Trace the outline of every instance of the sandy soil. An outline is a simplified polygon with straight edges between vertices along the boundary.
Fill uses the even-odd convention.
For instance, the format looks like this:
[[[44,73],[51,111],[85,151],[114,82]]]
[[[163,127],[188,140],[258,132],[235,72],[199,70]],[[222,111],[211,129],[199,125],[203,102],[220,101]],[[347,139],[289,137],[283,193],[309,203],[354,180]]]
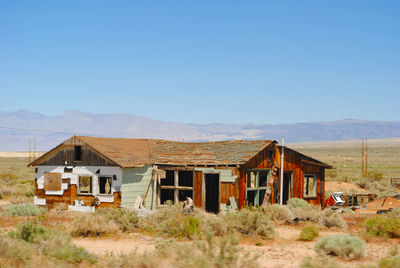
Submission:
[[[77,245],[83,247],[90,252],[96,254],[100,255],[108,253],[118,254],[120,253],[124,253],[126,254],[135,251],[142,253],[154,250],[156,244],[158,240],[152,237],[147,237],[137,233],[134,233],[127,235],[127,238],[120,239],[104,238],[77,238],[72,241]]]
[[[9,205],[11,204],[9,200],[7,199],[0,199],[0,206]]]
[[[344,182],[336,181],[326,181],[325,184],[325,190],[328,191],[330,191],[329,190],[334,192],[347,191],[353,190],[357,192],[358,193],[367,193],[367,191],[356,184]]]
[[[256,246],[255,243],[259,241],[250,238],[241,240],[240,245],[244,251],[249,251],[260,256],[258,260],[262,267],[299,267],[306,257],[317,257],[314,247],[316,241],[308,242],[298,241],[297,239],[301,230],[301,226],[278,225],[276,228],[277,237],[273,240],[263,240],[263,246]],[[112,252],[113,254],[126,253],[136,250],[141,253],[153,250],[157,242],[157,238],[148,237],[138,234],[131,234],[126,238],[121,239],[103,238],[81,238],[73,240],[74,243],[85,248],[90,252],[97,254],[103,254]],[[391,240],[380,240],[373,242],[368,242],[367,247],[368,255],[362,259],[351,261],[335,258],[335,260],[344,266],[349,267],[357,267],[360,265],[369,265],[376,264],[380,258],[387,257],[390,247],[400,242],[400,240],[389,239]],[[345,232],[328,230],[320,231],[320,237],[340,233],[347,233]]]

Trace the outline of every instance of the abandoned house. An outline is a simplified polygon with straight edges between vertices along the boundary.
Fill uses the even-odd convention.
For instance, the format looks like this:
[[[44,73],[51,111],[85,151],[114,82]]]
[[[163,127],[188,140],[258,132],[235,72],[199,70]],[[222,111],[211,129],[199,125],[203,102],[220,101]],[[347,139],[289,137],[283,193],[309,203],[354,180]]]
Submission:
[[[93,212],[96,207],[114,207],[155,209],[169,201],[175,203],[191,198],[195,206],[203,208],[208,212],[217,213],[241,208],[247,205],[260,206],[267,203],[286,203],[290,198],[297,197],[316,205],[323,205],[325,188],[325,169],[331,166],[296,151],[280,145],[275,141],[260,140],[254,141],[189,142],[181,142],[152,139],[103,138],[82,136],[73,136],[28,165],[35,167],[35,189],[34,204],[54,208]]]

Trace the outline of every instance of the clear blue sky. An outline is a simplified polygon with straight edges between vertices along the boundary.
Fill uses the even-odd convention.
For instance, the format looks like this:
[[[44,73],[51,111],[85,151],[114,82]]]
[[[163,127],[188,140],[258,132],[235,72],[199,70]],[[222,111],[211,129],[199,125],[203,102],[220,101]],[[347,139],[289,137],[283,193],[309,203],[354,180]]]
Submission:
[[[26,109],[50,115],[58,114],[70,110],[101,113],[130,113],[168,121],[199,123],[219,122],[224,123],[281,123],[334,120],[349,118],[376,120],[400,120],[400,1],[168,1],[0,1],[0,111]]]

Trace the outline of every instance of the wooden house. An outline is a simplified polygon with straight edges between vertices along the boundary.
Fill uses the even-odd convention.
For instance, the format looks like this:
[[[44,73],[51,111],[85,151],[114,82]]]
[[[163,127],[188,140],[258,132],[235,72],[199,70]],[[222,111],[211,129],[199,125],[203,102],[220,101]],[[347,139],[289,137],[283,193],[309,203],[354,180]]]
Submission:
[[[282,147],[275,141],[260,140],[252,141],[190,142],[181,142],[149,139],[97,138],[99,137],[73,136],[28,165],[35,167],[35,191],[34,204],[54,208],[87,211],[92,211],[97,207],[114,207],[135,208],[142,197],[145,209],[154,209],[170,200],[174,203],[192,198],[195,206],[203,208],[209,212],[217,213],[227,210],[241,208],[247,205],[261,206],[270,203],[279,203],[281,191],[283,205],[292,197],[302,198],[315,205],[324,204],[325,170],[331,166],[286,147]],[[283,148],[283,188],[280,188],[281,154]]]

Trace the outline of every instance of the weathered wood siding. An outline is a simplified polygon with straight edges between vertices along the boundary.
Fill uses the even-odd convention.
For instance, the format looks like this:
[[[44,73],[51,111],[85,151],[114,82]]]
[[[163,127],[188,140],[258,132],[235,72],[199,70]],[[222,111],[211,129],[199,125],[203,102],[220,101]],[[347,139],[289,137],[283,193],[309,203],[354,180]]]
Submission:
[[[302,159],[300,154],[293,150],[286,148],[284,152],[284,172],[292,171],[293,177],[293,197],[301,198],[314,205],[322,205],[324,200],[325,178],[325,168],[321,166],[302,162]],[[246,177],[247,169],[252,168],[271,168],[274,161],[276,161],[280,167],[280,163],[281,153],[279,148],[275,143],[262,151],[254,157],[247,163],[241,166],[239,170],[240,173],[239,178],[239,207],[241,208],[245,205],[246,199]],[[317,197],[303,197],[304,189],[304,174],[315,174],[317,177]],[[275,190],[279,192],[280,186],[279,171],[276,180],[277,189],[274,189],[273,189],[270,201],[275,204],[278,197],[274,195]],[[273,159],[268,159],[268,152],[272,147],[274,151]]]
[[[70,166],[74,165],[85,166],[115,166],[115,165],[90,148],[84,145],[81,146],[81,161],[75,161],[75,147],[67,145],[68,146],[60,146],[55,152],[48,156],[40,165],[51,165],[56,166],[63,165]]]

